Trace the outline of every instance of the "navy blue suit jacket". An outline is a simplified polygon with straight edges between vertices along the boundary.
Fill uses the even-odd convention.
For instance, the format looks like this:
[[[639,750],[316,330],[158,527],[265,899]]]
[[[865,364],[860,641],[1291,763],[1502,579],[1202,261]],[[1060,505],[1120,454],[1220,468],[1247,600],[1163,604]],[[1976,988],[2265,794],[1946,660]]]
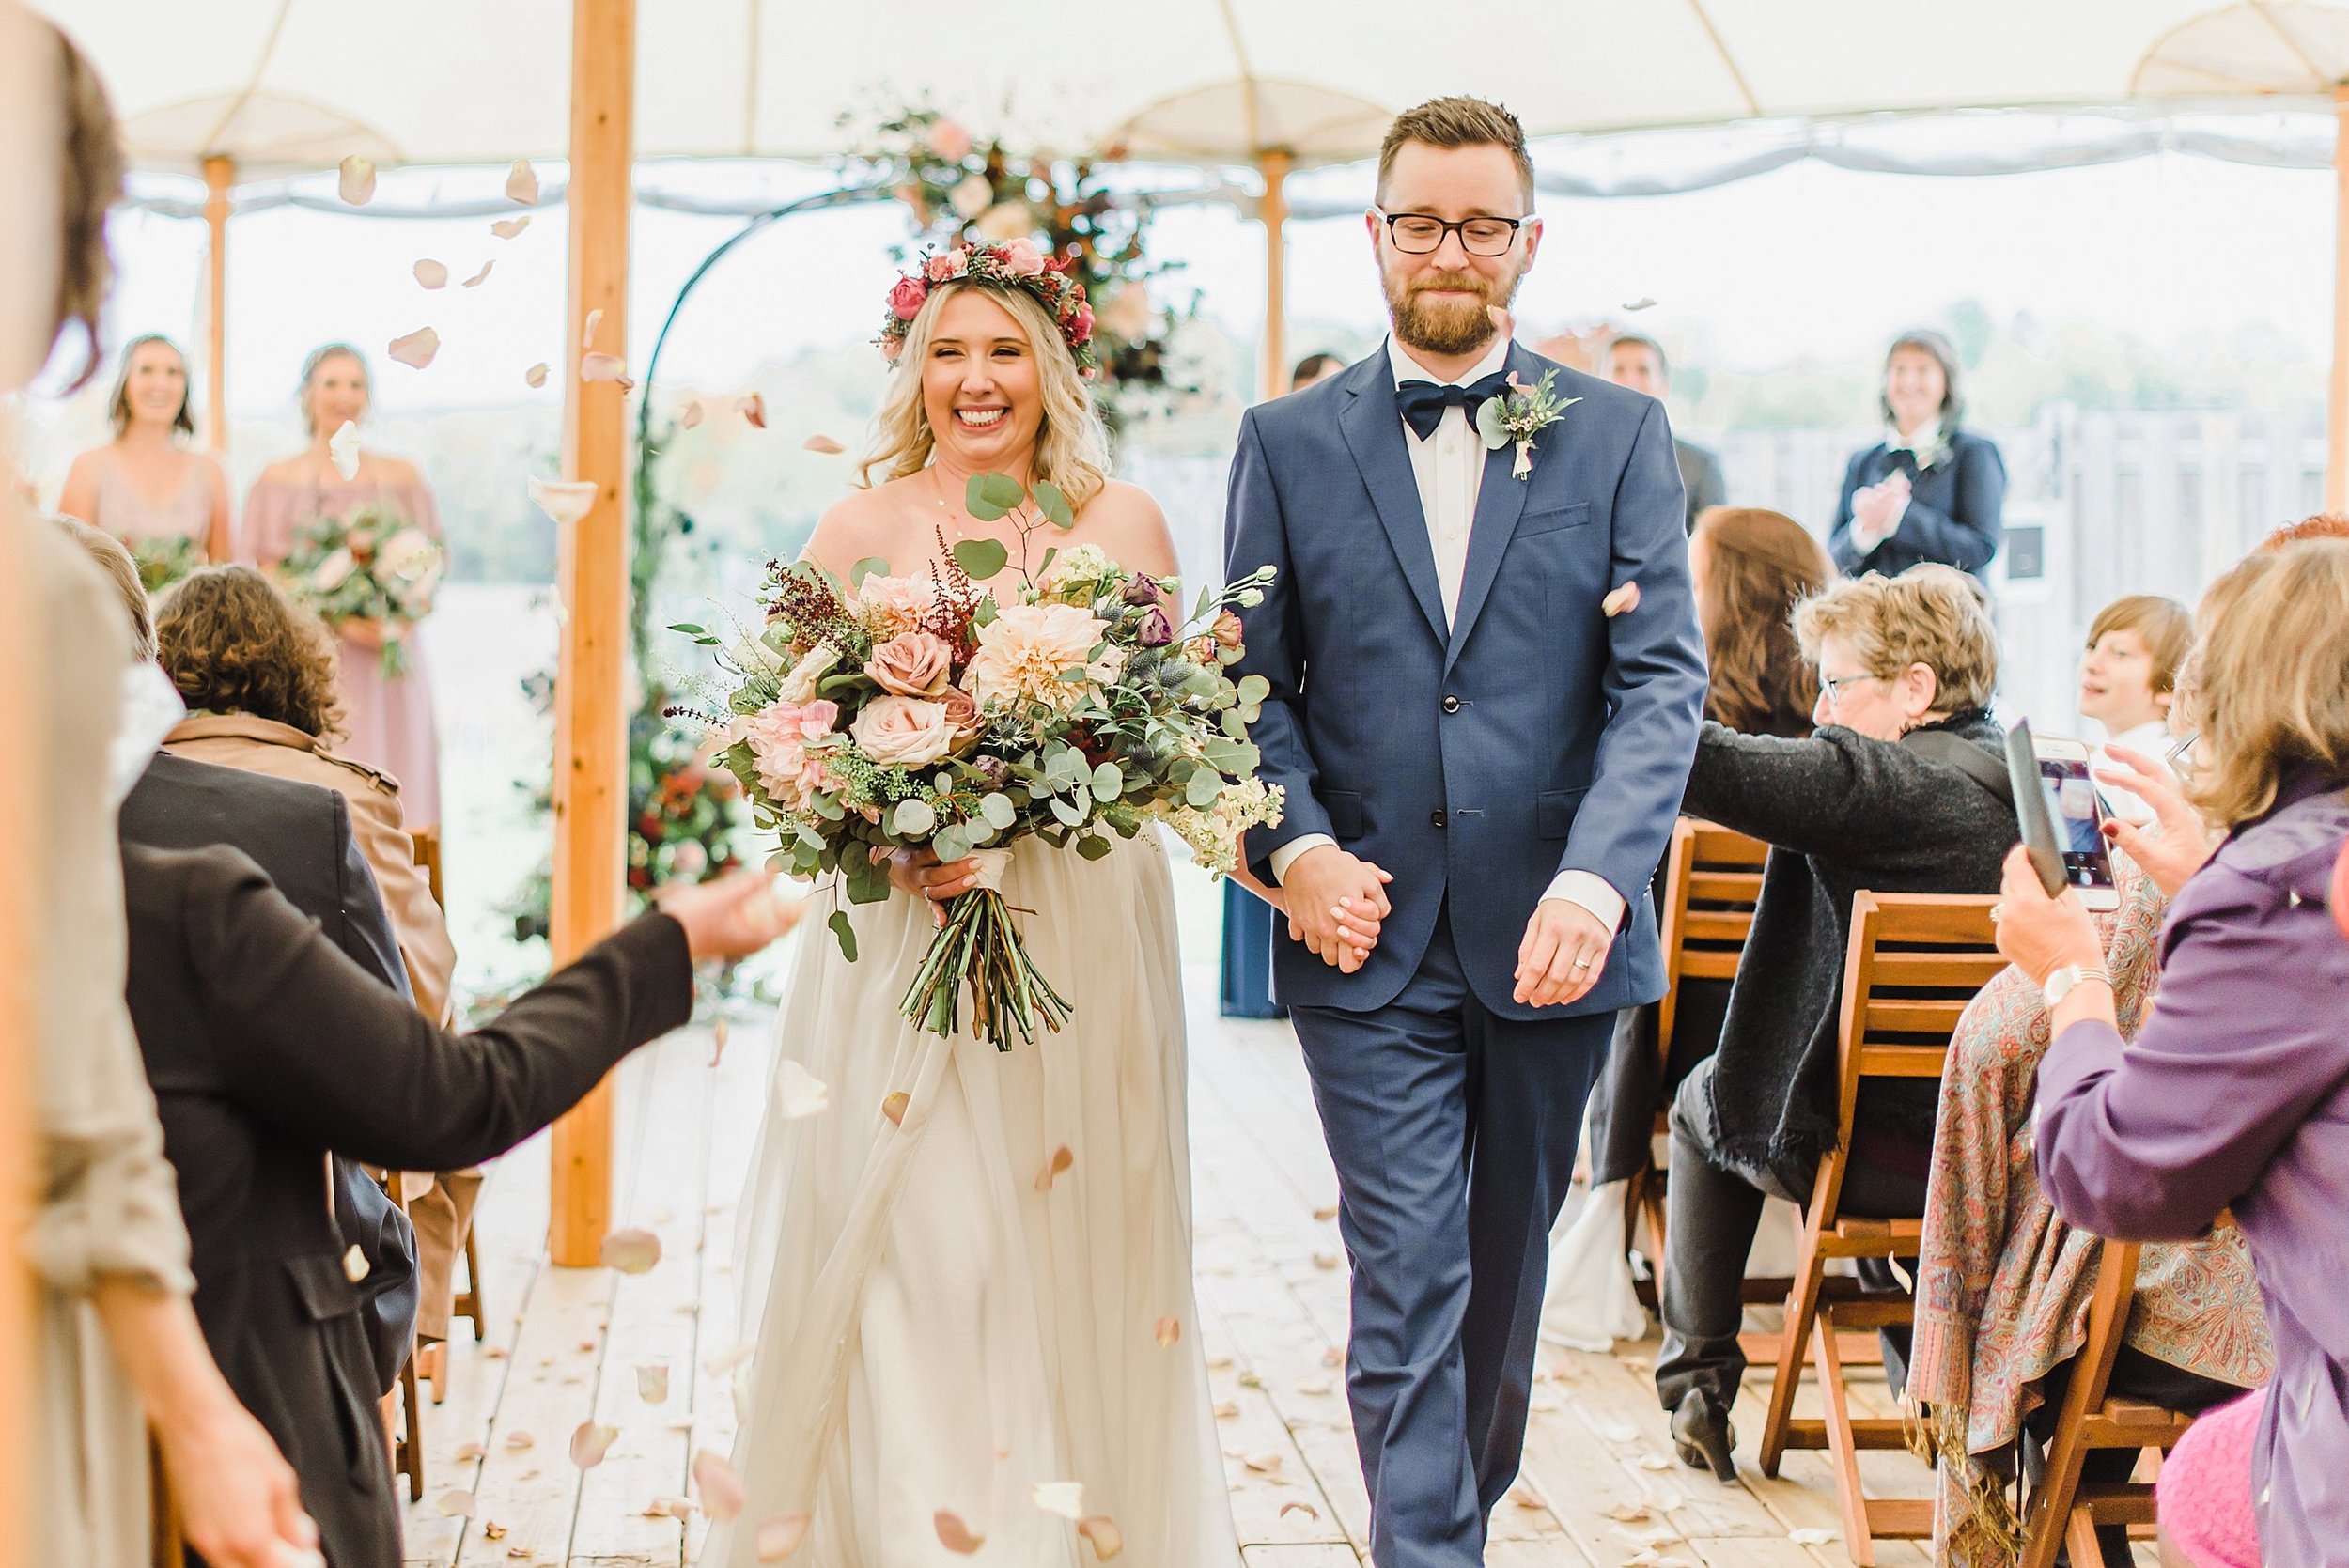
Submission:
[[[1229,486],[1225,566],[1233,579],[1270,563],[1279,574],[1262,604],[1243,615],[1248,648],[1237,672],[1264,675],[1272,690],[1252,736],[1263,749],[1262,776],[1287,791],[1283,821],[1248,835],[1251,868],[1269,880],[1269,855],[1300,834],[1322,833],[1391,873],[1392,912],[1366,966],[1346,977],[1278,930],[1274,976],[1283,1001],[1365,1012],[1392,1003],[1416,972],[1447,901],[1453,937],[1477,999],[1497,1016],[1522,1020],[1605,1012],[1659,998],[1664,986],[1648,881],[1666,846],[1694,754],[1707,675],[1688,584],[1682,484],[1662,404],[1512,346],[1505,364],[1529,384],[1556,368],[1560,395],[1580,399],[1537,439],[1528,479],[1514,478],[1512,448],[1487,454],[1454,627],[1447,631],[1432,552],[1385,349],[1307,391],[1253,408],[1244,416]],[[1533,1010],[1512,1001],[1518,944],[1548,883],[1568,867],[1595,873],[1625,897],[1628,917],[1596,986],[1569,1009]],[[1639,582],[1639,607],[1609,619],[1601,599],[1624,582]]]
[[[1921,562],[1941,563],[1979,577],[2003,543],[2002,505],[2007,478],[1999,450],[1993,441],[1960,428],[1951,433],[1947,457],[1921,473],[1911,452],[1893,453],[1884,442],[1855,454],[1848,464],[1828,546],[1838,567],[1847,577],[1875,572],[1890,577]],[[1855,492],[1888,477],[1897,468],[1912,480],[1911,499],[1896,531],[1871,551],[1861,554],[1851,536]]]

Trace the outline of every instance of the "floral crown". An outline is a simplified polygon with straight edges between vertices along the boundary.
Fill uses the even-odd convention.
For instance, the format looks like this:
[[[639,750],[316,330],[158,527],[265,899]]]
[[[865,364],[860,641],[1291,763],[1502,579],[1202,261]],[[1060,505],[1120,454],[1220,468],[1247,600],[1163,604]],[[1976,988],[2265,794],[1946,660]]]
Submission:
[[[1084,288],[1071,274],[1077,263],[1074,257],[1048,256],[1033,240],[1019,238],[1002,242],[970,241],[939,255],[926,255],[922,267],[898,278],[889,296],[889,314],[875,343],[893,365],[901,354],[912,322],[935,288],[956,282],[974,283],[1003,290],[1023,290],[1034,296],[1057,326],[1081,375],[1090,377],[1097,373],[1100,363],[1092,342],[1095,316]]]

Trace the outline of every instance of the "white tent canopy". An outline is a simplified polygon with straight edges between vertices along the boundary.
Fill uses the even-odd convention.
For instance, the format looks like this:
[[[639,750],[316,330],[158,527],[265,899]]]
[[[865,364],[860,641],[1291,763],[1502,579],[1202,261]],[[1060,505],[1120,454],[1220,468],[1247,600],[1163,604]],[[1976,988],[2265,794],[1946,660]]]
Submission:
[[[637,156],[821,158],[862,140],[856,128],[921,101],[1034,146],[1212,163],[1279,147],[1304,163],[1361,157],[1391,111],[1442,92],[1471,92],[1510,103],[1536,135],[1985,107],[2066,107],[2172,98],[2264,99],[2266,107],[2330,107],[2331,87],[2349,72],[2349,5],[2327,0],[2211,6],[2206,0],[1563,0],[1455,12],[1391,0],[1178,0],[1087,8],[1036,0],[817,7],[763,0],[642,0],[638,28]],[[242,175],[323,168],[354,152],[383,163],[475,163],[559,155],[567,146],[570,0],[413,0],[397,9],[314,0],[39,0],[90,52],[111,87],[141,168],[194,173],[209,156],[230,158]]]

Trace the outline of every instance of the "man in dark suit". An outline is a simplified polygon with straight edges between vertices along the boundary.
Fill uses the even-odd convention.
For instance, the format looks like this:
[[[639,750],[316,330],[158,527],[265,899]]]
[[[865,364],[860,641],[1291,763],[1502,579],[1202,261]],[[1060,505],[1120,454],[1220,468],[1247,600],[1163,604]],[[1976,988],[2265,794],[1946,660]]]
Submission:
[[[1664,401],[1670,393],[1671,376],[1670,363],[1661,346],[1653,339],[1638,334],[1619,334],[1607,344],[1604,364],[1608,379],[1617,384]],[[1673,442],[1675,458],[1686,492],[1686,528],[1691,535],[1697,519],[1705,509],[1726,504],[1725,482],[1718,456],[1707,449],[1675,436]]]
[[[1335,378],[1247,411],[1233,468],[1226,529],[1228,580],[1276,567],[1262,602],[1243,616],[1247,651],[1234,673],[1269,683],[1255,735],[1265,778],[1285,789],[1285,818],[1247,837],[1251,870],[1285,890],[1290,931],[1275,954],[1276,994],[1290,1006],[1340,1183],[1342,1233],[1354,1268],[1346,1386],[1371,1503],[1370,1555],[1378,1568],[1473,1568],[1483,1562],[1486,1516],[1517,1474],[1551,1226],[1568,1189],[1585,1095],[1607,1051],[1615,1010],[1659,998],[1665,986],[1648,883],[1669,838],[1695,749],[1707,675],[1689,591],[1682,487],[1662,405],[1544,359],[1508,341],[1503,309],[1541,239],[1521,127],[1499,106],[1455,97],[1408,111],[1387,133],[1369,230],[1394,326],[1379,351]],[[1553,424],[1532,430],[1528,394],[1548,380]]]
[[[344,797],[323,787],[182,759],[159,752],[123,803],[118,830],[124,841],[169,850],[230,845],[258,863],[285,896],[370,976],[409,1000],[408,975],[375,881],[352,833]],[[366,1172],[338,1156],[334,1159],[336,1223],[347,1244],[360,1248],[369,1268],[360,1286],[381,1393],[394,1386],[411,1347],[421,1291],[412,1226]]]

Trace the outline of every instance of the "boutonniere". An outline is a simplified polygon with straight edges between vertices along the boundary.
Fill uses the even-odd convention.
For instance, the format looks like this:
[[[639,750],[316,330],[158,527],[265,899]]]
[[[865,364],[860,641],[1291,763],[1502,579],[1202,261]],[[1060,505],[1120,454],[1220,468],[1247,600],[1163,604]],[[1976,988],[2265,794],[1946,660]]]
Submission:
[[[1535,437],[1563,417],[1564,411],[1581,398],[1558,396],[1553,389],[1557,371],[1546,371],[1539,382],[1528,388],[1513,370],[1508,377],[1509,392],[1486,399],[1476,411],[1476,425],[1487,450],[1497,450],[1505,444],[1516,444],[1513,476],[1521,481],[1529,479]]]

